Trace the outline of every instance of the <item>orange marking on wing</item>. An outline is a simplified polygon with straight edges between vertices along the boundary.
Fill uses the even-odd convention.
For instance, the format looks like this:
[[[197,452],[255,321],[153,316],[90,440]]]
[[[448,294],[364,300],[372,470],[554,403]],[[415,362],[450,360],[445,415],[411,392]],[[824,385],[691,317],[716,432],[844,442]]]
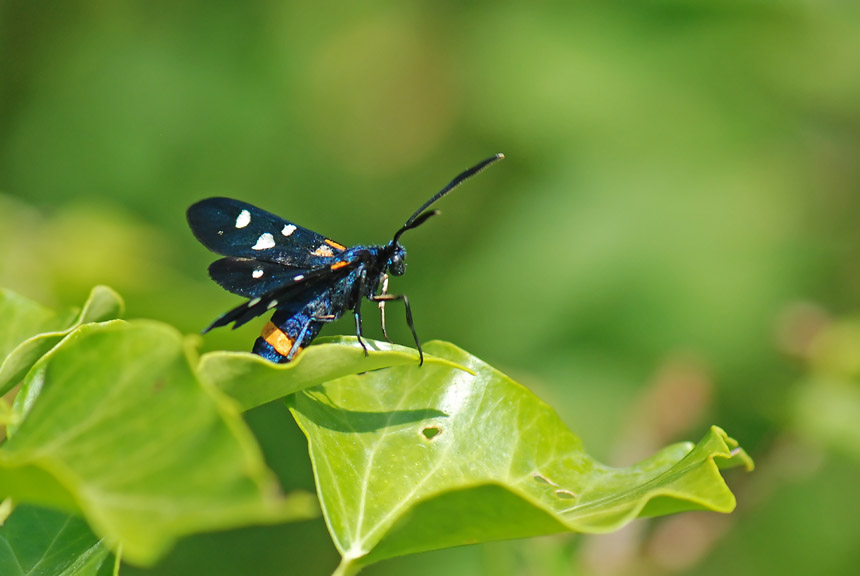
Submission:
[[[320,257],[333,257],[334,253],[329,247],[325,245],[321,245],[311,254]]]
[[[350,263],[347,261],[339,261],[331,266],[331,270],[336,270],[343,267],[348,265]]]
[[[273,322],[268,322],[264,327],[261,333],[261,337],[267,342],[281,355],[287,356],[291,350],[294,342],[279,328]],[[303,349],[299,347],[296,352],[297,354]]]
[[[334,241],[329,239],[325,239],[325,243],[335,248],[340,251],[342,251],[346,250],[346,247]]]

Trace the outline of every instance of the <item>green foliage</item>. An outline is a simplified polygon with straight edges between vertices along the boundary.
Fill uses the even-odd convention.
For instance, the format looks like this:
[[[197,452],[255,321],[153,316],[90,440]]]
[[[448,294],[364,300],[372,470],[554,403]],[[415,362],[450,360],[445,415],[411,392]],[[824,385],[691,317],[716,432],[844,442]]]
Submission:
[[[83,519],[52,510],[23,505],[17,507],[10,517],[0,526],[0,574],[7,576],[95,576],[110,552],[92,532]]]
[[[406,347],[370,342],[377,352],[366,359],[363,350],[354,338],[327,337],[317,339],[318,345],[308,350],[290,364],[274,365],[258,356],[245,353],[218,351],[203,355],[199,364],[199,373],[208,379],[224,392],[237,400],[244,411],[275,399],[282,398],[303,389],[361,371],[369,371],[406,364],[415,364],[419,355],[413,350]],[[443,359],[431,357],[424,361],[430,365],[443,364],[452,365]],[[321,345],[324,343],[350,344],[349,347],[338,346],[334,347]]]
[[[126,558],[137,563],[152,563],[180,536],[201,530],[306,517],[314,510],[303,497],[289,502],[282,497],[235,405],[197,378],[192,364],[197,361],[183,337],[170,327],[154,322],[112,321],[79,325],[29,370],[13,406],[18,424],[0,452],[0,496],[83,514],[95,532],[113,546],[120,545]]]
[[[433,363],[420,368],[412,364],[345,377],[296,395],[291,400],[294,414],[308,438],[321,501],[330,530],[344,558],[344,572],[384,558],[440,548],[498,539],[528,537],[565,531],[611,532],[640,515],[659,515],[697,508],[729,512],[735,507],[735,499],[724,483],[714,459],[734,465],[752,462],[722,430],[714,427],[697,446],[685,443],[667,447],[649,459],[628,468],[609,468],[585,454],[581,441],[565,427],[553,410],[522,386],[472,356],[447,343],[430,342],[426,353],[462,366]]]
[[[428,342],[424,366],[418,367],[414,351],[374,341],[368,358],[353,337],[312,346],[290,365],[277,366],[246,353],[213,352],[198,359],[189,341],[168,325],[151,321],[85,321],[121,309],[112,291],[95,290],[75,323],[58,333],[51,313],[9,293],[4,300],[7,312],[18,320],[5,348],[18,367],[30,364],[11,410],[9,437],[0,450],[0,496],[24,504],[13,512],[3,533],[7,546],[0,553],[0,566],[20,556],[39,559],[55,573],[94,574],[111,547],[135,564],[151,564],[183,535],[257,523],[283,522],[309,517],[315,508],[302,493],[284,499],[238,411],[289,395],[293,414],[307,436],[323,513],[343,560],[338,572],[346,575],[384,558],[464,544],[569,531],[613,532],[634,518],[698,509],[730,512],[736,504],[718,468],[752,462],[720,428],[713,428],[698,445],[676,444],[629,468],[609,468],[593,460],[552,409],[519,384],[450,343]],[[47,517],[39,537],[22,544],[19,534]],[[59,509],[63,514],[36,509],[32,505]]]
[[[83,324],[116,317],[122,314],[123,303],[120,297],[111,289],[103,286],[97,286],[92,291],[83,308],[78,312],[71,310],[56,312],[8,291],[0,289],[0,317],[4,320],[2,333],[0,333],[0,355],[3,359],[0,365],[0,395],[4,394],[16,383],[39,358],[71,331]]]
[[[0,2],[0,162],[0,283],[58,309],[82,302],[92,285],[109,284],[124,296],[130,315],[162,321],[193,334],[240,300],[216,288],[204,273],[212,257],[192,237],[182,215],[190,203],[221,194],[250,201],[347,244],[383,241],[421,201],[471,161],[502,150],[509,160],[439,204],[444,215],[406,237],[410,269],[390,287],[410,296],[420,337],[449,340],[511,375],[548,401],[600,461],[621,465],[633,463],[680,439],[698,439],[712,422],[722,424],[756,458],[758,473],[726,475],[741,505],[733,515],[685,514],[636,523],[622,534],[549,538],[464,547],[389,560],[366,569],[368,576],[639,574],[680,576],[849,574],[856,571],[860,517],[851,507],[860,473],[857,376],[833,370],[820,353],[855,339],[823,337],[860,312],[860,162],[860,3],[842,0],[661,0],[645,2],[341,2],[335,12],[313,2]],[[299,549],[319,563],[293,572],[320,575],[338,554],[319,522],[238,530],[189,538],[155,569],[124,568],[128,576],[234,576],[253,563],[255,576],[283,576],[283,563],[266,561]],[[304,439],[280,402],[247,414],[283,487],[313,485]],[[237,330],[216,330],[202,338],[201,350],[247,350],[261,327],[253,322]],[[399,309],[391,306],[389,328],[394,342],[412,342]],[[366,309],[368,335],[382,337],[370,309]],[[348,317],[323,334],[352,333]],[[10,407],[0,400],[0,420],[15,419]],[[287,534],[290,543],[280,547],[272,534]]]

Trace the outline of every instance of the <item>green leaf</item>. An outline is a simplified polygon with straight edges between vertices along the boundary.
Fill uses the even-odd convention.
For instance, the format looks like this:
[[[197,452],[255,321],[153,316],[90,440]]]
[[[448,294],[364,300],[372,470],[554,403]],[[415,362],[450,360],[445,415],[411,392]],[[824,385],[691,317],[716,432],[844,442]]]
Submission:
[[[11,407],[4,397],[0,397],[0,427],[6,426],[14,420],[14,414]]]
[[[721,429],[713,427],[698,445],[683,443],[669,446],[650,458],[626,469],[601,465],[585,453],[580,440],[565,427],[555,412],[529,391],[474,357],[447,343],[430,342],[427,352],[469,368],[474,374],[440,364],[408,365],[345,377],[291,397],[292,411],[307,437],[324,515],[343,561],[338,573],[352,574],[365,565],[388,557],[489,540],[527,537],[564,531],[605,532],[616,530],[635,518],[698,509],[730,512],[736,501],[723,480],[714,459],[723,459],[728,465],[751,465],[751,461]]]
[[[107,556],[109,551],[92,532],[83,519],[53,510],[19,505],[0,528],[0,574],[7,576],[95,576]]]
[[[260,451],[232,402],[195,376],[187,344],[180,334],[166,324],[116,321],[84,325],[75,330],[30,370],[15,405],[29,407],[16,432],[0,450],[0,495],[31,503],[81,511],[95,532],[112,546],[121,544],[125,558],[135,563],[150,564],[183,534],[260,522],[274,522],[311,516],[314,507],[307,494],[288,501],[280,496],[273,474],[265,467]]]
[[[122,314],[123,306],[122,299],[110,288],[103,286],[94,287],[80,312],[70,310],[55,312],[22,297],[8,291],[0,290],[0,318],[4,319],[0,340],[0,395],[4,394],[16,384],[37,360],[74,329],[85,323],[101,321],[118,317]]]
[[[320,338],[319,343],[305,349],[294,361],[284,364],[275,364],[251,353],[219,351],[203,354],[197,371],[225,393],[237,400],[244,411],[305,389],[348,375],[401,365],[417,364],[418,356],[414,349],[387,343],[365,340],[371,351],[366,357],[356,337],[340,337]],[[432,365],[440,364],[453,368],[465,369],[447,360],[425,355],[425,364]]]

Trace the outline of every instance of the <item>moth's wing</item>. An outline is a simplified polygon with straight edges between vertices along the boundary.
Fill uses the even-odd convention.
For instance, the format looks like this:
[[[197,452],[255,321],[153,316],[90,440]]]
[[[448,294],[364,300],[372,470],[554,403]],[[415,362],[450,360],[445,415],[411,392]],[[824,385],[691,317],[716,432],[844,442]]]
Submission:
[[[215,261],[209,267],[209,276],[223,288],[235,294],[252,299],[274,291],[286,285],[303,279],[311,270],[291,267],[276,263],[258,260],[243,258],[226,257]]]
[[[211,251],[230,257],[259,260],[302,269],[316,268],[330,259],[334,261],[346,248],[342,245],[316,233],[252,205],[235,199],[217,197],[203,200],[192,205],[187,212],[188,223],[196,238]]]
[[[284,307],[289,302],[291,309],[296,309],[296,302],[308,303],[327,291],[336,289],[338,283],[357,267],[361,264],[361,260],[349,261],[337,266],[328,266],[310,270],[298,280],[294,279],[287,284],[254,298],[222,315],[203,331],[205,333],[212,329],[234,323],[233,329],[237,328],[252,319],[269,311]]]

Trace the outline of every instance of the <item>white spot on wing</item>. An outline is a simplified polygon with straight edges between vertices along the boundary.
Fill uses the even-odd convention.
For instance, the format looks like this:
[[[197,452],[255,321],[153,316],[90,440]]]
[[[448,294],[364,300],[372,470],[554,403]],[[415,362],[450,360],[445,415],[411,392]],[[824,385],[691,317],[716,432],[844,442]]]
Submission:
[[[256,279],[260,278],[264,275],[264,271],[261,269],[255,269],[252,273],[252,277]]]
[[[267,309],[269,309],[273,308],[277,306],[278,302],[276,299],[274,299],[270,301],[267,306]]]
[[[236,219],[235,223],[235,227],[238,229],[246,227],[251,221],[251,216],[248,210],[243,209],[239,214]]]
[[[297,281],[296,282],[303,280],[305,276],[303,275],[297,275],[293,277],[293,281]]]
[[[296,226],[291,224],[288,224],[283,227],[281,233],[283,236],[288,237],[294,233],[297,228]]]
[[[248,302],[247,307],[250,308],[255,306],[260,303],[261,299],[260,297],[257,297]]]
[[[275,246],[275,242],[272,234],[268,233],[263,233],[257,240],[256,244],[251,248],[254,250],[263,250],[271,248]]]

